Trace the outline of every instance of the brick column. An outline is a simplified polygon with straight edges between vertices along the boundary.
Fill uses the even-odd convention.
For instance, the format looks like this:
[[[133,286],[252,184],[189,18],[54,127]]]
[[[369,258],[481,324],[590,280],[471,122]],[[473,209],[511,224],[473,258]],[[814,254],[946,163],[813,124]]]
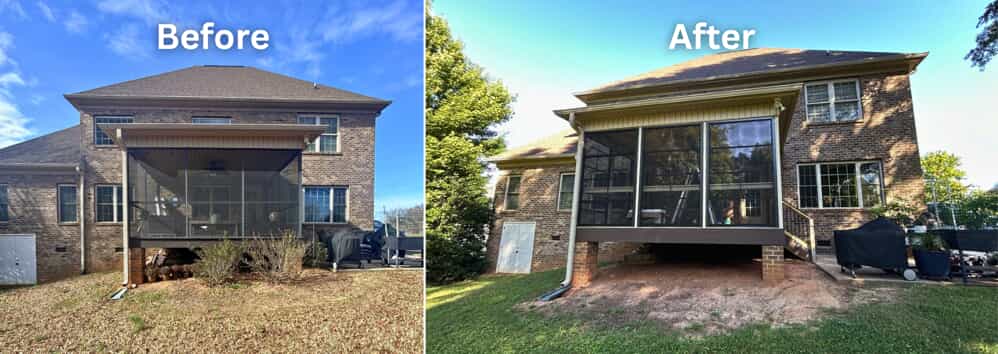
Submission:
[[[129,263],[129,285],[136,284],[140,284],[144,283],[145,248],[130,248],[128,253],[129,257],[128,261]]]
[[[570,285],[574,288],[581,288],[590,285],[591,281],[595,276],[597,271],[597,263],[599,247],[598,242],[576,242],[575,247],[575,253],[573,265],[572,284]]]
[[[764,281],[769,281],[778,282],[784,280],[784,250],[783,246],[762,246],[762,277]]]

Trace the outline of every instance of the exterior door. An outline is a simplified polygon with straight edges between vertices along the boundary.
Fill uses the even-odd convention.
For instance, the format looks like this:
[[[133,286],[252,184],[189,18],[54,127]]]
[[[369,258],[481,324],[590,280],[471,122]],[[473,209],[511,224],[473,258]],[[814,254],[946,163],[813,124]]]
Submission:
[[[535,226],[535,222],[505,222],[503,225],[500,243],[500,248],[497,263],[497,273],[530,273],[531,268]]]
[[[37,283],[37,278],[35,240],[35,235],[31,234],[20,234],[18,235],[0,235],[0,285],[28,285]]]

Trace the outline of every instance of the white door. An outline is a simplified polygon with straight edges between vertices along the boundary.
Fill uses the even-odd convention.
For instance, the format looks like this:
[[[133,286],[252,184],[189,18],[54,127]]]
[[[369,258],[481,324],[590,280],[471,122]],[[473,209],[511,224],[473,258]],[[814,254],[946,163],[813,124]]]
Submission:
[[[530,273],[534,238],[535,223],[531,222],[507,222],[503,224],[500,247],[497,263],[497,273]]]
[[[21,234],[19,235],[0,235],[0,285],[28,285],[37,283],[37,278],[35,240],[35,235],[31,234]]]

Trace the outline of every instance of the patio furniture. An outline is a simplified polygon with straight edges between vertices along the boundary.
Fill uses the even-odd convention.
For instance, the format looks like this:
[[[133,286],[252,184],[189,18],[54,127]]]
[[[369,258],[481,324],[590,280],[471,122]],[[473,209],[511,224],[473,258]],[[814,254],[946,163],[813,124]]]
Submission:
[[[915,272],[908,267],[906,238],[903,229],[888,219],[880,217],[855,229],[834,231],[833,244],[838,264],[843,272],[847,272],[855,279],[855,271],[865,266],[881,269],[885,271],[901,274],[908,280],[915,280]]]
[[[978,266],[967,264],[965,251],[983,252],[985,253],[998,252],[998,230],[938,230],[933,232],[937,233],[944,240],[951,250],[957,250],[959,257],[959,264],[960,268],[959,272],[955,274],[961,277],[964,283],[968,283],[968,277],[974,275],[985,276],[990,271],[992,276],[998,276],[998,266],[989,266],[986,263]]]

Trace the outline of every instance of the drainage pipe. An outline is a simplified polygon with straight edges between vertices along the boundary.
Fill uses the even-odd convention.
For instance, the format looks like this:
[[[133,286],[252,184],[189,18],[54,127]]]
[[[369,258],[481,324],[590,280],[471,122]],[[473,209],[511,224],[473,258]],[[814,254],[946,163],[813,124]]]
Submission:
[[[78,198],[78,220],[80,236],[80,274],[86,274],[86,267],[85,220],[85,174],[81,164],[76,167],[76,171],[79,175]]]
[[[577,222],[578,217],[580,196],[582,171],[582,160],[584,144],[584,131],[578,124],[575,118],[575,112],[569,113],[569,122],[571,126],[576,132],[578,137],[575,158],[575,164],[572,207],[571,213],[568,250],[565,280],[560,284],[564,287],[570,286],[574,264],[574,259]]]

